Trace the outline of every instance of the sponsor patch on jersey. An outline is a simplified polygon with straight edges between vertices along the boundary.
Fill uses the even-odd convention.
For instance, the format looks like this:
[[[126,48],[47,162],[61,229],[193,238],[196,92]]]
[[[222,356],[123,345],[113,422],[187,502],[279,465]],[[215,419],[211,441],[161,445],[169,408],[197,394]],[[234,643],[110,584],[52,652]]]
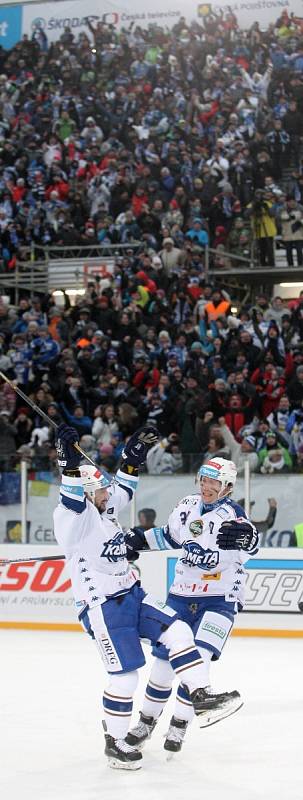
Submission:
[[[202,629],[204,629],[212,633],[222,639],[224,639],[226,635],[226,631],[213,623],[208,622],[204,622],[206,623],[202,624]]]
[[[200,519],[197,520],[195,520],[190,523],[189,528],[190,531],[193,536],[200,536],[203,530],[203,521]]]

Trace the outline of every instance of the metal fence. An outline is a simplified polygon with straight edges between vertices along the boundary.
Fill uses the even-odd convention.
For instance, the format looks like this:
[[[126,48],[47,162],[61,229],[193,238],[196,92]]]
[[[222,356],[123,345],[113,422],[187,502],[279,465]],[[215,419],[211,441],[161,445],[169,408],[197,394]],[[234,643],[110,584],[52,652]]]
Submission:
[[[102,276],[107,266],[112,271],[116,259],[125,255],[146,253],[150,251],[143,242],[133,242],[125,244],[76,245],[62,246],[52,245],[47,247],[34,245],[22,251],[22,260],[18,259],[14,269],[0,272],[0,290],[13,289],[16,304],[25,289],[31,295],[69,288],[78,289],[85,289],[89,277]],[[203,252],[204,269],[203,276],[206,280],[223,280],[232,287],[239,287],[243,281],[248,285],[259,284],[263,282],[273,282],[289,277],[289,269],[283,244],[281,237],[277,236],[275,240],[275,265],[262,266],[258,257],[256,240],[251,243],[249,255],[239,255],[225,249],[219,254],[223,266],[217,267],[216,262],[218,253],[216,249],[206,246]],[[294,263],[292,274],[295,280],[302,276],[303,268]]]

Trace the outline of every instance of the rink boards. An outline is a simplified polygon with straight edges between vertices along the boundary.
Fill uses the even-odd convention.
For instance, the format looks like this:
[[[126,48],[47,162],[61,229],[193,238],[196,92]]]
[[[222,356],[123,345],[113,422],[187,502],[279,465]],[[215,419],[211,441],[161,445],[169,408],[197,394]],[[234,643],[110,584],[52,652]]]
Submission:
[[[258,557],[247,562],[246,604],[244,612],[238,615],[232,635],[303,637],[303,614],[299,612],[298,603],[303,602],[303,551],[293,548],[282,549],[266,548],[259,551]],[[31,562],[11,564],[0,568],[0,627],[42,629],[81,630],[75,613],[69,578],[64,559],[59,558],[53,561]],[[134,568],[142,580],[144,588],[160,600],[164,600],[172,580],[176,559],[171,552],[143,553]],[[29,548],[21,545],[0,545],[0,558],[28,558]],[[36,546],[32,554],[37,557],[46,555],[46,546]],[[47,555],[61,555],[56,545],[47,548]]]

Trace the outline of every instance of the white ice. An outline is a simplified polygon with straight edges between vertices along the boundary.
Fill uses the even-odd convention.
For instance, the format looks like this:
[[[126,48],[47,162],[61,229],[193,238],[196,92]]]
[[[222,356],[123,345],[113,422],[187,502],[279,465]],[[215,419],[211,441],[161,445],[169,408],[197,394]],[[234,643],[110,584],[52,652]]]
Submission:
[[[82,633],[14,631],[0,630],[1,661],[0,740],[0,800],[179,800],[303,800],[303,722],[302,639],[283,639],[231,638],[220,662],[213,666],[213,685],[217,688],[239,688],[245,701],[244,708],[234,716],[207,729],[199,729],[198,720],[194,720],[181,753],[168,763],[163,748],[163,738],[172,710],[171,704],[161,719],[152,739],[145,747],[143,768],[137,772],[110,770],[103,754],[103,736],[101,728],[101,693],[106,678],[93,643]],[[146,648],[148,666],[142,670],[136,705],[137,712],[151,661],[150,650]]]

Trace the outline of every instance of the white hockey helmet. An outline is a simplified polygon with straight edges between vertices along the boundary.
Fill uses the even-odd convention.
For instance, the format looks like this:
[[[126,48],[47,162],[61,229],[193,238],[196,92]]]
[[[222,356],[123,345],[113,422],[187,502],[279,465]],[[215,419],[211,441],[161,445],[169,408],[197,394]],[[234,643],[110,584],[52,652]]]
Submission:
[[[198,479],[199,481],[204,477],[212,478],[221,482],[222,488],[220,493],[229,487],[231,491],[235,484],[237,476],[237,470],[234,462],[226,459],[214,456],[212,459],[210,459],[201,466],[198,472]]]
[[[110,475],[104,471],[100,472],[98,468],[90,464],[80,465],[80,471],[82,482],[84,489],[85,493],[94,501],[95,497],[95,493],[97,489],[105,489],[112,483],[112,479]]]

